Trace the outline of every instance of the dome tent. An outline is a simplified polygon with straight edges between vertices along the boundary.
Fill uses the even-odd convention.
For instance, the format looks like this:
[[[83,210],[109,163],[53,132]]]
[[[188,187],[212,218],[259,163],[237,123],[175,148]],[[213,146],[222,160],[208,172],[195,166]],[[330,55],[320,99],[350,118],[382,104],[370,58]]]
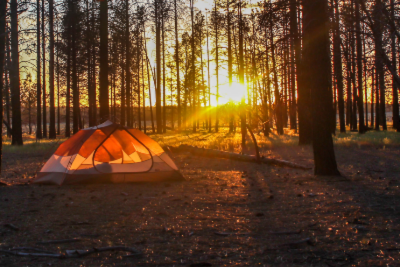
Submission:
[[[113,183],[136,182],[161,181],[184,180],[177,167],[170,157],[166,154],[159,144],[138,129],[129,128],[107,121],[102,124],[94,127],[83,129],[61,144],[57,150],[46,163],[33,181],[35,183],[55,184],[59,185],[64,184],[109,182]]]

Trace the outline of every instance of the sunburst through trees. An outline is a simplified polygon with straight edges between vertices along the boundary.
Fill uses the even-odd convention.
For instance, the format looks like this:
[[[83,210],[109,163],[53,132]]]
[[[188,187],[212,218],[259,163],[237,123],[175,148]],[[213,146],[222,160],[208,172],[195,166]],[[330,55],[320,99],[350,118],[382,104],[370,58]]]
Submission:
[[[106,119],[149,132],[165,133],[170,130],[189,130],[195,132],[200,128],[218,132],[221,127],[226,127],[233,133],[238,126],[246,136],[246,126],[267,136],[273,131],[282,136],[287,128],[299,134],[299,144],[315,143],[315,133],[326,128],[329,136],[336,132],[357,131],[362,134],[371,129],[387,130],[388,115],[391,120],[390,127],[399,128],[398,92],[400,79],[397,74],[399,35],[397,30],[399,21],[398,2],[375,0],[316,0],[322,9],[320,13],[307,6],[309,1],[289,0],[262,0],[258,1],[226,0],[183,1],[149,0],[143,2],[131,0],[44,0],[30,1],[8,0],[5,5],[8,11],[2,18],[6,34],[0,41],[3,45],[2,82],[4,97],[4,121],[15,145],[22,145],[22,126],[34,123],[36,139],[56,137],[56,133],[67,137],[83,128],[95,125]],[[326,51],[307,50],[321,34],[325,36]],[[35,95],[29,90],[21,90],[20,80],[30,79],[30,88],[35,85]],[[304,22],[314,23],[320,15],[324,26],[314,28]],[[321,60],[325,62],[323,75],[317,71]],[[322,119],[315,118],[315,112],[322,112]],[[316,104],[322,104],[323,110],[315,110]],[[23,114],[29,109],[29,123]],[[322,90],[328,90],[325,95],[318,95]],[[311,83],[320,79],[325,83]]]

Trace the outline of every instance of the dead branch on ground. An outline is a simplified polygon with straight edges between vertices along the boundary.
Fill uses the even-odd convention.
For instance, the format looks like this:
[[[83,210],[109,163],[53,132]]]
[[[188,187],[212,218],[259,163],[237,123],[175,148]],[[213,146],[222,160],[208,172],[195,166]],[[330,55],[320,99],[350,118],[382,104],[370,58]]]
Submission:
[[[212,149],[207,149],[183,144],[178,147],[169,146],[169,150],[177,152],[188,152],[194,155],[199,156],[214,158],[222,158],[239,161],[249,162],[253,162],[257,163],[258,161],[256,156],[251,155],[247,155],[230,152],[223,151]],[[294,168],[305,170],[308,170],[312,168],[295,163],[283,160],[261,157],[259,162],[266,164]]]

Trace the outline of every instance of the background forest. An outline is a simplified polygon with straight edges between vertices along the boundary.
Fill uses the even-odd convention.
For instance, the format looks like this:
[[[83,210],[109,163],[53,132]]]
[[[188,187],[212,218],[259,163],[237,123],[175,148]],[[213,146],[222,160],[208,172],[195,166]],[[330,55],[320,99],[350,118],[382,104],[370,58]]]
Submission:
[[[13,144],[22,144],[22,133],[36,134],[36,138],[56,138],[56,134],[68,137],[82,128],[97,125],[101,119],[99,111],[100,83],[106,78],[109,110],[108,118],[121,124],[159,133],[174,129],[190,129],[194,132],[200,127],[216,131],[222,126],[228,126],[232,133],[238,125],[238,114],[246,115],[247,122],[253,129],[261,126],[266,136],[273,126],[280,135],[285,127],[297,132],[300,125],[300,143],[310,143],[308,112],[309,96],[305,72],[302,68],[303,17],[300,1],[215,1],[211,2],[155,1],[140,2],[130,1],[107,1],[108,20],[106,24],[107,66],[106,75],[102,75],[100,65],[102,21],[100,7],[102,2],[85,0],[47,1],[13,1],[7,7],[3,80],[2,85],[5,124],[9,125],[7,135],[13,135]],[[331,121],[332,134],[337,127],[341,131],[387,130],[387,120],[393,121],[393,127],[397,130],[399,122],[397,60],[399,52],[397,25],[399,21],[398,6],[394,1],[337,1],[329,1],[330,26],[331,90],[332,112],[326,119]]]
[[[13,0],[3,6],[2,49],[1,91],[4,102],[4,123],[13,145],[23,145],[23,127],[28,135],[35,133],[36,141],[45,138],[54,139],[59,135],[67,137],[86,127],[94,126],[108,119],[123,125],[160,134],[170,130],[191,130],[194,134],[200,129],[217,132],[227,125],[230,133],[234,133],[239,125],[241,130],[241,152],[246,152],[246,134],[254,130],[267,138],[273,128],[278,135],[283,135],[286,128],[299,135],[299,144],[313,144],[316,167],[316,174],[337,174],[332,137],[338,127],[340,132],[357,131],[362,134],[371,129],[386,130],[389,116],[393,129],[399,129],[398,90],[400,86],[397,70],[398,42],[399,34],[395,28],[398,21],[395,2],[336,1],[324,2],[270,1],[248,2],[240,0],[204,2],[162,1],[135,2],[129,1],[22,1]]]

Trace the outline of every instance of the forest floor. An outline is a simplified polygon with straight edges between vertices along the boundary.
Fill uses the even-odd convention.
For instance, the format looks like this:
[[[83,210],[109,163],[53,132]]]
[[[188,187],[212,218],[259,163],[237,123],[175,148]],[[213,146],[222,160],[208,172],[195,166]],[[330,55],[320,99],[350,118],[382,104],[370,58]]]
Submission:
[[[186,182],[124,184],[104,184],[61,186],[48,186],[32,185],[27,183],[60,143],[54,142],[36,143],[27,139],[24,147],[5,146],[1,181],[9,185],[0,187],[0,249],[10,249],[16,247],[35,247],[50,251],[63,252],[68,249],[89,249],[95,247],[120,246],[134,247],[142,252],[142,257],[123,257],[128,252],[101,252],[83,258],[61,259],[34,257],[19,257],[0,253],[0,266],[260,266],[398,266],[400,259],[400,141],[397,133],[391,131],[384,133],[371,132],[360,136],[356,132],[335,136],[335,150],[338,164],[342,177],[315,177],[312,170],[302,170],[219,159],[201,158],[185,153],[177,153],[171,155],[185,177]],[[313,167],[312,146],[297,146],[297,135],[288,132],[280,137],[273,135],[269,138],[256,135],[263,155]],[[183,143],[238,152],[240,136],[223,132],[214,135],[201,130],[198,134],[184,133],[164,136],[152,135],[163,145],[176,145]],[[79,238],[80,242],[61,244],[37,245],[41,241],[66,239]],[[7,228],[5,224],[12,224],[20,229],[16,230]]]

